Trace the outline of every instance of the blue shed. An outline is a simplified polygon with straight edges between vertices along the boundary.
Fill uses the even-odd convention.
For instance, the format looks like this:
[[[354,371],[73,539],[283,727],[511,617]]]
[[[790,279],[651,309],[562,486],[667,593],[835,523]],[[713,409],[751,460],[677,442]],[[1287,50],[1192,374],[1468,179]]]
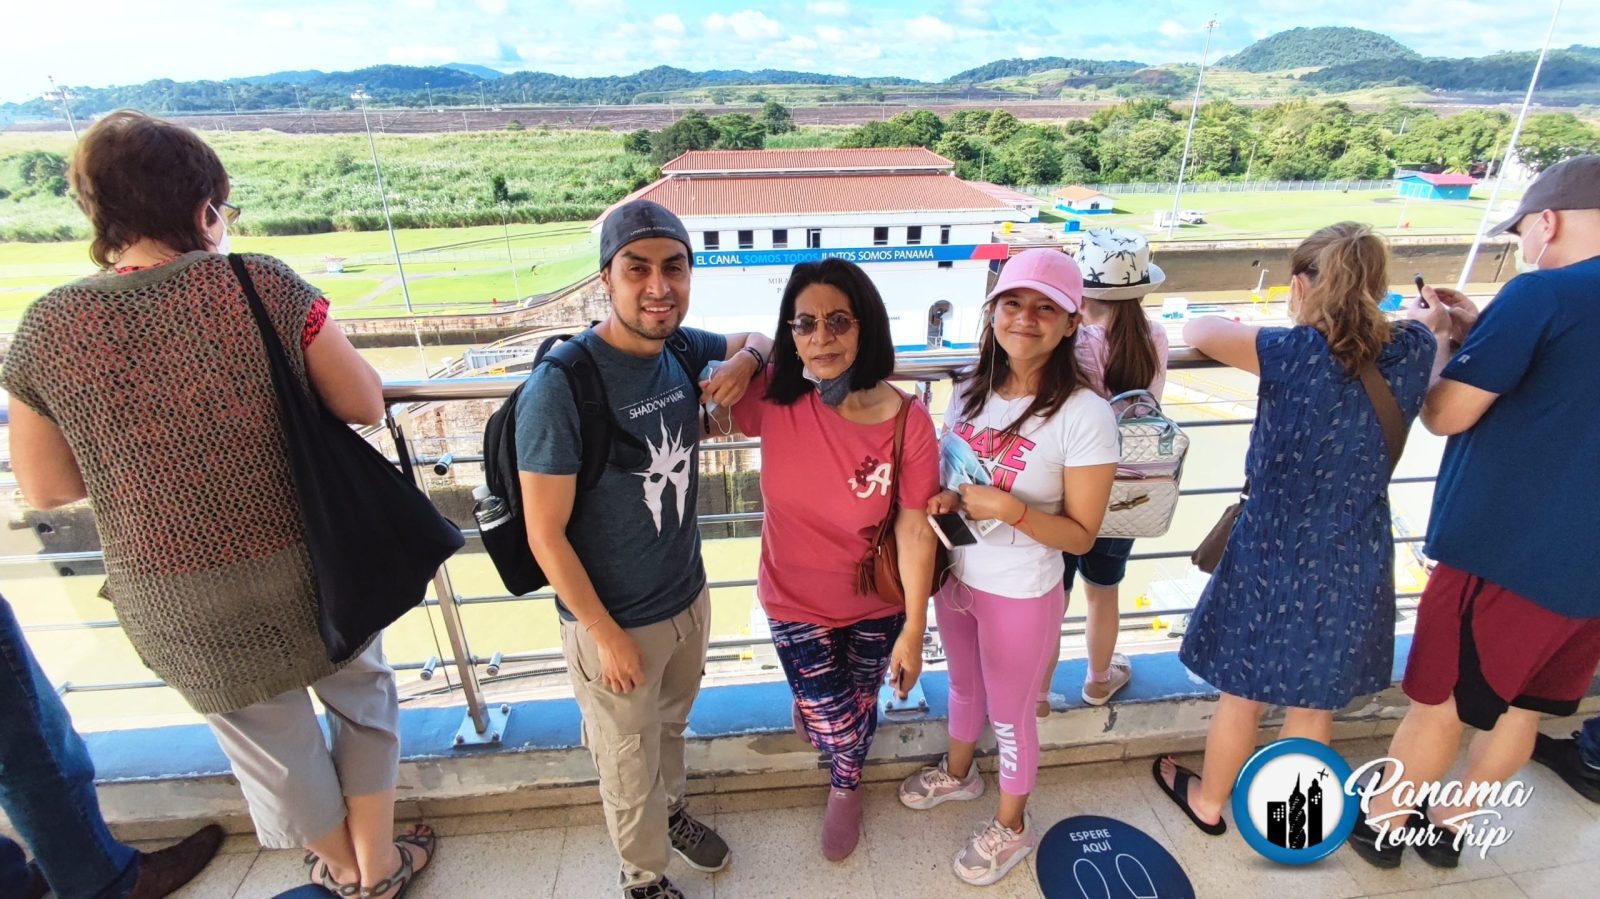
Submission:
[[[1401,175],[1399,179],[1399,196],[1427,200],[1466,200],[1470,198],[1472,187],[1477,183],[1477,179],[1465,174],[1436,174],[1412,172]]]

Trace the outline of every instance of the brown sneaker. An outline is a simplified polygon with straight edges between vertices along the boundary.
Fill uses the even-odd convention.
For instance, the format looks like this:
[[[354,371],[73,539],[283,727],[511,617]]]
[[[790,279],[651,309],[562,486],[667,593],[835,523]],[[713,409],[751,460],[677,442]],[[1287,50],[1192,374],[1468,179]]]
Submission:
[[[209,863],[221,847],[225,835],[223,830],[215,824],[209,824],[176,844],[152,853],[140,853],[138,878],[128,899],[160,899],[177,891],[201,872]]]
[[[1082,699],[1087,703],[1094,706],[1102,706],[1108,703],[1117,692],[1131,680],[1131,662],[1127,656],[1121,653],[1114,653],[1110,665],[1110,680],[1103,683],[1092,681],[1086,681],[1082,689]]]

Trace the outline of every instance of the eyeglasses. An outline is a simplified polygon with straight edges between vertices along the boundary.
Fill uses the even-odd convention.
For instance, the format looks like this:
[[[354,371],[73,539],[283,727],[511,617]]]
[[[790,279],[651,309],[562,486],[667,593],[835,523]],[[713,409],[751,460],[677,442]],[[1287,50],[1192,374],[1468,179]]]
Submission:
[[[787,322],[796,336],[805,337],[813,334],[820,323],[824,325],[829,333],[835,337],[841,337],[850,332],[858,321],[844,312],[836,312],[828,315],[823,319],[808,315],[801,315]]]
[[[222,202],[220,206],[219,214],[225,222],[230,227],[236,223],[242,213],[241,208],[228,202]]]

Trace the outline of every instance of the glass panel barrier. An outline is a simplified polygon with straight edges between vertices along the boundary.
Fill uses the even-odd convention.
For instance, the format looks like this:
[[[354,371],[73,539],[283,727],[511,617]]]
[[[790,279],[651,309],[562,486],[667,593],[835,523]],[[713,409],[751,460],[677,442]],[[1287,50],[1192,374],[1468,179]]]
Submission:
[[[483,691],[476,723],[492,730],[484,711],[505,702],[570,693],[554,604],[549,595],[509,597],[475,534],[470,491],[482,481],[482,424],[520,377],[393,382],[385,386],[423,485],[438,507],[469,532],[468,544],[444,567],[455,608],[441,607],[435,592],[387,632],[385,649],[399,673],[402,701],[408,705],[461,705],[464,675]],[[91,515],[85,503],[43,514],[29,510],[13,487],[2,506],[12,526],[0,537],[4,588],[49,676],[60,687],[81,727],[91,730],[196,721],[199,717],[145,668],[117,625],[109,604],[95,596],[104,577]],[[1119,643],[1131,650],[1172,648],[1206,580],[1188,564],[1188,554],[1237,495],[1253,417],[1256,385],[1252,376],[1206,364],[1176,348],[1164,402],[1192,440],[1183,479],[1184,495],[1168,535],[1138,541],[1119,595],[1123,632]],[[699,515],[713,608],[708,682],[781,678],[753,583],[760,551],[760,444],[736,436],[702,443]],[[1396,576],[1401,602],[1400,630],[1407,629],[1426,575],[1419,545],[1444,442],[1418,426],[1391,491],[1397,533]],[[949,352],[902,357],[902,374],[926,379],[901,385],[927,397],[935,420],[941,422],[953,392],[947,373],[971,356]],[[1079,587],[1062,627],[1065,656],[1083,654],[1084,601]],[[371,438],[392,459],[397,448],[387,428]],[[928,659],[936,668],[943,658],[935,638]],[[454,645],[470,653],[457,660]]]

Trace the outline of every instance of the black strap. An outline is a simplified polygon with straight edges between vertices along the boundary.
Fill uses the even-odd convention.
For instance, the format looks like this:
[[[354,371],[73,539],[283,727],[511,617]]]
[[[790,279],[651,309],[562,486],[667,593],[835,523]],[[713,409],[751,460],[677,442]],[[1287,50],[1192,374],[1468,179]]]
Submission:
[[[332,417],[314,390],[297,390],[298,380],[290,363],[288,354],[268,313],[244,261],[240,254],[229,254],[228,260],[245,294],[248,306],[261,334],[270,366],[280,369],[285,386],[295,385],[296,395],[304,399],[309,410]],[[404,440],[391,418],[390,427],[401,471],[409,478],[412,474],[413,461],[410,455],[408,441]],[[279,395],[280,403],[288,401],[288,397]]]
[[[1375,410],[1384,434],[1391,476],[1399,464],[1408,436],[1408,430],[1405,426],[1402,412],[1392,390],[1384,379],[1375,362],[1370,362],[1360,371],[1360,378],[1369,399]]]

